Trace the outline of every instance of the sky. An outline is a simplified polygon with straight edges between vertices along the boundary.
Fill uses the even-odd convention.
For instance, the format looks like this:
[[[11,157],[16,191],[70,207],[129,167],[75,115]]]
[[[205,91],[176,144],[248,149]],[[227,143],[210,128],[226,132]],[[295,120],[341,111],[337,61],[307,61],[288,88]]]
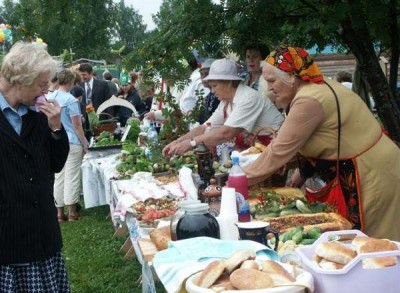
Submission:
[[[156,27],[152,19],[152,14],[156,14],[158,12],[162,2],[162,0],[125,0],[125,5],[133,7],[143,18],[143,22],[147,25],[147,30],[152,30]]]

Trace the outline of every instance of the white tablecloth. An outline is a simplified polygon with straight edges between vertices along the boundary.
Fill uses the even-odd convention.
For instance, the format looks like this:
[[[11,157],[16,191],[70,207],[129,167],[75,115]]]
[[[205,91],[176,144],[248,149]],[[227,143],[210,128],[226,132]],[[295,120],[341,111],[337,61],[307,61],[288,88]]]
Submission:
[[[111,204],[111,177],[116,176],[115,169],[116,164],[118,164],[117,157],[120,152],[119,148],[110,150],[98,151],[91,151],[85,155],[81,166],[82,174],[83,196],[84,196],[85,208],[89,208],[103,205]]]

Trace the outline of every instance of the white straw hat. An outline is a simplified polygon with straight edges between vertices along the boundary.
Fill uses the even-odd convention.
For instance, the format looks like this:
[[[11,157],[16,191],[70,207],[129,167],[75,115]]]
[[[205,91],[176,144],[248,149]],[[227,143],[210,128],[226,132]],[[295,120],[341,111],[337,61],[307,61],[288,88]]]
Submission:
[[[244,80],[238,76],[237,68],[236,65],[235,61],[228,59],[218,59],[213,62],[210,68],[210,70],[209,75],[203,80]]]

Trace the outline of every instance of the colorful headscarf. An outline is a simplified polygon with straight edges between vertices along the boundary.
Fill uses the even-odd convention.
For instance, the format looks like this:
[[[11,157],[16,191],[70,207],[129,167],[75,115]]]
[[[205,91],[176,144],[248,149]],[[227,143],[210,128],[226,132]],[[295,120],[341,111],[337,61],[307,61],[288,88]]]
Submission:
[[[297,76],[302,80],[314,83],[322,83],[324,80],[323,75],[318,66],[307,52],[307,51],[302,48],[296,47],[284,46],[278,48],[270,53],[268,57],[266,58],[266,62],[272,65],[285,72],[292,73]]]

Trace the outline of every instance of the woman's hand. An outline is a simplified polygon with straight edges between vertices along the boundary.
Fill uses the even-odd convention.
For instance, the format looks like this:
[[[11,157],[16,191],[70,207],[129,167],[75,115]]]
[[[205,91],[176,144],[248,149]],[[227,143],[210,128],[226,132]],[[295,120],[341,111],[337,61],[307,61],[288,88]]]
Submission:
[[[190,145],[190,140],[186,139],[188,140],[183,140],[182,142],[176,143],[172,146],[170,147],[168,155],[183,155],[192,148],[191,143]]]
[[[163,148],[162,153],[165,156],[171,156],[172,154],[170,152],[171,148],[176,144],[177,144],[177,141],[176,140],[170,143],[166,146]]]
[[[40,111],[46,115],[48,119],[48,122],[49,128],[53,130],[62,128],[61,119],[61,108],[57,101],[53,100],[48,100],[39,106]]]

